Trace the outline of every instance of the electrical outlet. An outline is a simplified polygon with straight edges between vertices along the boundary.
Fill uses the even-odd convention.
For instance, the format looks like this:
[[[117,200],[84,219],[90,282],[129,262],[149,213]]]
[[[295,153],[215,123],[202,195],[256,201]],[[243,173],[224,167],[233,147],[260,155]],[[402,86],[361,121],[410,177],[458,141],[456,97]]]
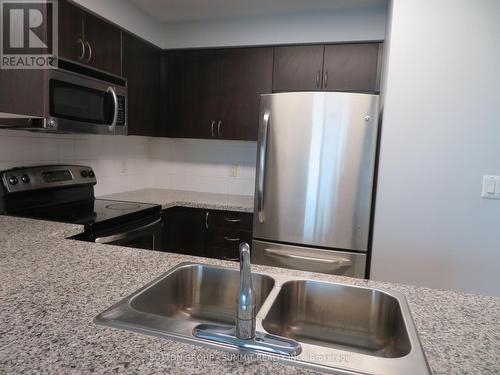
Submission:
[[[484,198],[495,199],[500,199],[500,176],[486,175],[483,178],[482,192],[481,196]]]
[[[126,159],[122,160],[121,161],[121,173],[123,174],[127,173],[127,163]]]
[[[237,177],[238,171],[238,166],[236,165],[232,165],[230,171],[230,177]]]

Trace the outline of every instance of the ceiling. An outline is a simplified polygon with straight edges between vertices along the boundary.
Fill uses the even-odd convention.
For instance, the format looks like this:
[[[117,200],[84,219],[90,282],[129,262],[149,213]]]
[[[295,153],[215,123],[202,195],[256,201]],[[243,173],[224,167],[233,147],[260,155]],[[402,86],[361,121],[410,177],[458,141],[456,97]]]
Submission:
[[[131,0],[133,3],[156,19],[162,22],[197,20],[231,17],[243,17],[248,16],[271,15],[279,13],[283,13],[309,11],[347,9],[377,6],[383,6],[387,4],[387,0]]]

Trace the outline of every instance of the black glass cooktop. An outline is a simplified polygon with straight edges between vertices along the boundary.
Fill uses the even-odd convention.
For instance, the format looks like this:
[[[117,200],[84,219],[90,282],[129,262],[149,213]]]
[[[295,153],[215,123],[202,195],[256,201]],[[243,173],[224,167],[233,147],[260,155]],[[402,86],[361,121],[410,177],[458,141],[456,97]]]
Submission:
[[[68,223],[81,224],[89,227],[115,225],[124,222],[144,218],[161,212],[161,205],[98,199],[90,199],[81,201],[64,204],[32,208],[16,215],[21,216]]]

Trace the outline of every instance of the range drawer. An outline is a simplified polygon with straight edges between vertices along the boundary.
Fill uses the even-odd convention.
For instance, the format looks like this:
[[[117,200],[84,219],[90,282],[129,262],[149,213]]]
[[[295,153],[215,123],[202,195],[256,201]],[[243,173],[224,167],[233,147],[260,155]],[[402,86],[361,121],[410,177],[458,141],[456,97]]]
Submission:
[[[253,214],[249,213],[242,212],[222,211],[210,211],[210,223],[212,227],[217,228],[227,228],[243,230],[252,231]]]

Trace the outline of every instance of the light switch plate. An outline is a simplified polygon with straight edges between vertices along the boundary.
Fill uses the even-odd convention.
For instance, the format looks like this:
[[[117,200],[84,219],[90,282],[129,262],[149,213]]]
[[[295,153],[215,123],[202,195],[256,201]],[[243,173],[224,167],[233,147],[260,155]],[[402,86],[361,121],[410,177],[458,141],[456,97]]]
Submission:
[[[483,178],[482,192],[481,195],[483,198],[496,199],[500,199],[500,176],[488,175],[484,175]]]
[[[237,177],[238,173],[238,165],[231,165],[230,172],[230,176],[233,177]]]

